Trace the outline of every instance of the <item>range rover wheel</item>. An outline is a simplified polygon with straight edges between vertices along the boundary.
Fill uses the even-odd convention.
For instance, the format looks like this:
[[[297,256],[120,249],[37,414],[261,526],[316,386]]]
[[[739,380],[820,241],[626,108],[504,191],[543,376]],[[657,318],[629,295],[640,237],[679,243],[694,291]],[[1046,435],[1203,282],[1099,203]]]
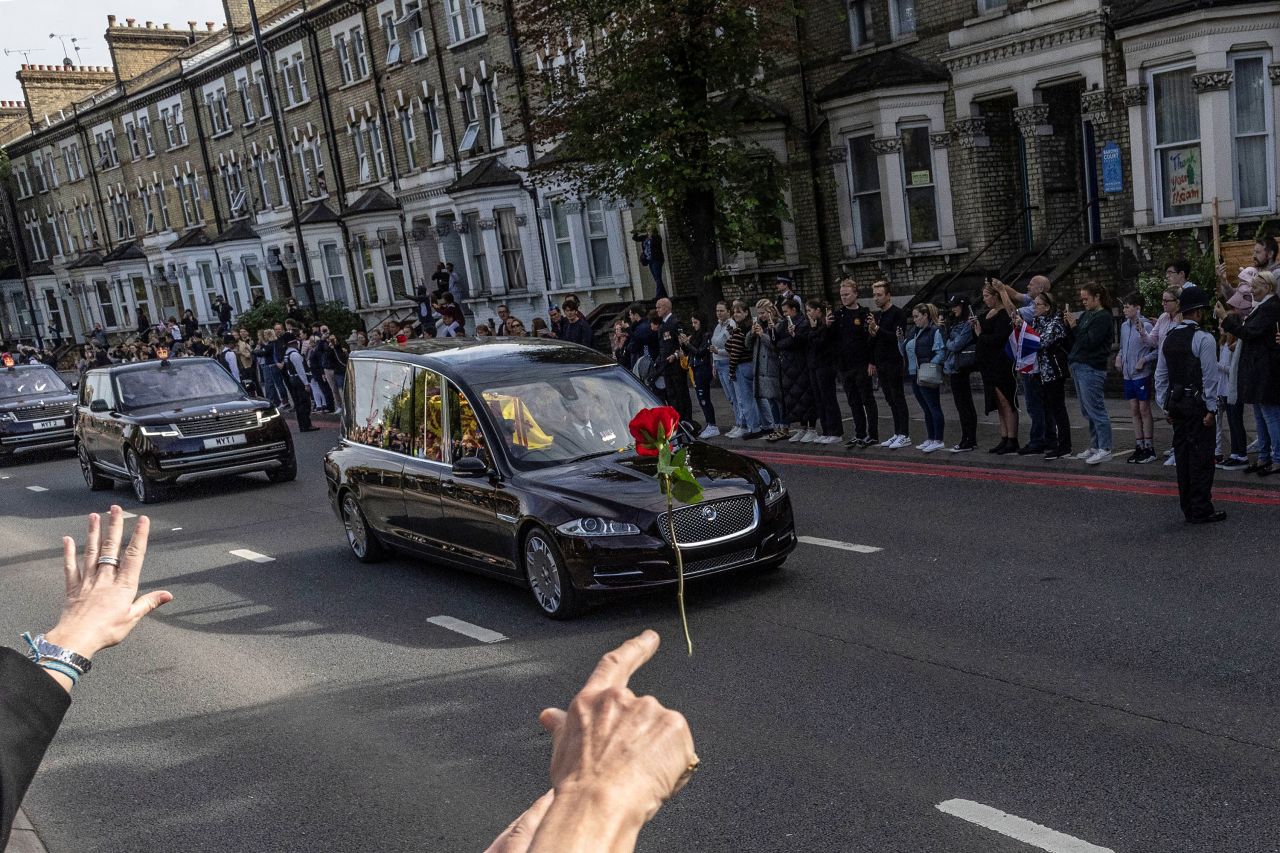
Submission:
[[[525,535],[522,550],[524,572],[535,602],[544,614],[553,619],[561,620],[571,618],[581,611],[580,595],[573,587],[571,580],[552,538],[543,528],[535,527]]]
[[[87,451],[83,444],[77,444],[76,450],[82,474],[90,491],[101,491],[110,489],[114,487],[114,480],[99,474],[93,466]]]
[[[270,482],[275,483],[281,483],[293,481],[297,475],[297,467],[296,458],[291,456],[287,462],[276,468],[266,471],[266,475]]]
[[[346,532],[347,540],[353,554],[360,562],[373,563],[384,559],[388,553],[386,546],[380,541],[376,533],[369,527],[354,493],[346,492],[341,499],[341,513]]]
[[[132,448],[127,448],[125,454],[125,459],[130,475],[130,483],[138,501],[145,504],[158,502],[164,498],[164,488],[146,476],[142,468],[140,459]]]

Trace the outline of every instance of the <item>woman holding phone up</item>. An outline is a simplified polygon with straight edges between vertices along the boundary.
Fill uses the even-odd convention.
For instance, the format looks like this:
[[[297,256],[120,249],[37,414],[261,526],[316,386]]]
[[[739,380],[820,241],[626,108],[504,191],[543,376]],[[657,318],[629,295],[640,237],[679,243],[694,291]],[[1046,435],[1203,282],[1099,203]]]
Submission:
[[[1003,288],[996,287],[989,278],[982,292],[985,310],[971,320],[977,335],[976,360],[982,376],[985,393],[985,413],[999,412],[1001,442],[990,449],[989,453],[1000,454],[1016,453],[1018,449],[1018,413],[1016,405],[1016,383],[1012,362],[1006,352],[1006,344],[1013,329],[1009,313],[1002,304]]]

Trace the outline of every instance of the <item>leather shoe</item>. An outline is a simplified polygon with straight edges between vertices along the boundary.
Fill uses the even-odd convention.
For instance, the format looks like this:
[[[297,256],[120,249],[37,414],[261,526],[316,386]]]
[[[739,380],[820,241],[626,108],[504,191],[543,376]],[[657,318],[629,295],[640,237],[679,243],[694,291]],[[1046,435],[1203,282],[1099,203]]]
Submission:
[[[1204,524],[1220,522],[1225,520],[1227,516],[1225,511],[1218,510],[1206,516],[1190,517],[1186,519],[1187,523],[1196,524]]]

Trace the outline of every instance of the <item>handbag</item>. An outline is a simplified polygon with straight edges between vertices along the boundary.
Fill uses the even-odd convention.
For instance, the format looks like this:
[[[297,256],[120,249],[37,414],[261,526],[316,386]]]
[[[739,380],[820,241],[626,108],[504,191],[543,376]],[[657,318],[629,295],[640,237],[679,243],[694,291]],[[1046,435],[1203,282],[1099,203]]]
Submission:
[[[923,387],[932,388],[940,387],[943,383],[943,370],[942,365],[934,362],[925,362],[918,365],[916,379],[917,384]]]

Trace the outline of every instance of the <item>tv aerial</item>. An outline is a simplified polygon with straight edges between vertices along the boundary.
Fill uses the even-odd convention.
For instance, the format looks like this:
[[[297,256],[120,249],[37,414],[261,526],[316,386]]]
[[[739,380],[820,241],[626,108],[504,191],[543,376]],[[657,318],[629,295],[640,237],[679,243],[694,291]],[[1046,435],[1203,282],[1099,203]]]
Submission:
[[[58,39],[62,47],[62,51],[64,54],[63,65],[68,67],[81,64],[81,55],[77,37],[71,34],[66,34],[50,33],[49,39]],[[76,56],[76,61],[74,64],[67,53],[66,40],[69,39]]]
[[[15,54],[22,54],[24,58],[24,63],[30,65],[30,54],[36,52],[41,52],[45,49],[39,48],[17,48],[13,49],[4,49],[3,52],[6,57]]]

